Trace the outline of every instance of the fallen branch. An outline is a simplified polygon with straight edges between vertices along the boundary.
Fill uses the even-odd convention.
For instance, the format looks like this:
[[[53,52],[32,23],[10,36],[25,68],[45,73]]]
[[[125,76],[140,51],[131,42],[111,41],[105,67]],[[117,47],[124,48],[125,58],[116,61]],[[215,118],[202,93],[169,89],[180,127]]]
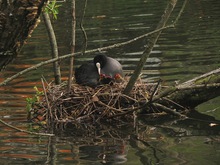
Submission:
[[[4,125],[17,131],[29,134],[33,135],[46,136],[54,136],[54,134],[39,133],[33,132],[28,131],[20,129],[7,123],[0,119],[0,123],[4,124]]]
[[[173,101],[174,102],[179,104],[185,107],[189,107],[193,108],[202,103],[207,101],[220,95],[220,68],[219,68],[215,70],[204,74],[193,79],[185,82],[174,87],[169,87],[162,91],[152,99],[152,102],[159,102],[163,104],[167,101],[165,100],[161,100],[161,99],[166,97]]]

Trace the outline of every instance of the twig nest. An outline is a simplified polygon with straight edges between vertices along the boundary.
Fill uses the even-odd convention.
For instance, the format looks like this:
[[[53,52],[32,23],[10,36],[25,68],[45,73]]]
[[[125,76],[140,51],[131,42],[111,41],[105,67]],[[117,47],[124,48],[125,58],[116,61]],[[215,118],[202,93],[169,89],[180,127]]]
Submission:
[[[35,122],[39,122],[39,120],[45,120],[50,123],[69,122],[90,122],[88,121],[96,122],[96,121],[112,119],[117,117],[117,119],[121,117],[126,118],[133,117],[133,113],[127,113],[128,112],[134,109],[138,109],[148,99],[149,93],[149,89],[150,91],[153,85],[149,86],[140,81],[135,84],[132,91],[129,96],[122,93],[127,84],[125,80],[123,82],[104,85],[101,85],[93,89],[93,88],[87,86],[83,86],[76,84],[72,84],[71,91],[69,92],[66,91],[67,87],[66,82],[59,85],[48,85],[45,98],[45,94],[41,101],[33,106],[32,114],[32,118]],[[122,114],[126,113],[125,115]]]

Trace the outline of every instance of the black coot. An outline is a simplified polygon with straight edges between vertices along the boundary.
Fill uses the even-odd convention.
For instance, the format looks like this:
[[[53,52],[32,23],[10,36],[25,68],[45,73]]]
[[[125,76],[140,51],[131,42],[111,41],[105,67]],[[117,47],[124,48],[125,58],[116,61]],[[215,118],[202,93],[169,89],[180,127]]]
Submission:
[[[75,71],[75,78],[77,83],[82,85],[86,85],[92,87],[94,87],[100,84],[109,82],[109,79],[113,79],[117,76],[119,76],[123,77],[123,72],[121,64],[116,60],[110,57],[108,57],[104,55],[98,55],[94,57],[93,61],[88,61],[88,62],[83,64],[78,68]],[[102,79],[107,80],[108,78],[108,81],[100,81],[100,76],[102,76]]]

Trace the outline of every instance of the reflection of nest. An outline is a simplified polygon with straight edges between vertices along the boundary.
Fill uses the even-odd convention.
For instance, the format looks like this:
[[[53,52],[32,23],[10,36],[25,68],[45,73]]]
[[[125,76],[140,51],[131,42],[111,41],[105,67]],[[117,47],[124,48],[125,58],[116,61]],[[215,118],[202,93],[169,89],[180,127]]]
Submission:
[[[64,83],[60,85],[48,85],[46,94],[40,103],[38,103],[33,106],[31,119],[36,122],[40,121],[47,119],[47,122],[57,123],[78,122],[82,123],[90,121],[95,122],[103,120],[105,121],[111,118],[118,119],[122,117],[125,119],[133,118],[133,113],[128,113],[140,108],[145,103],[147,99],[149,94],[148,94],[152,87],[155,87],[152,85],[146,85],[145,83],[139,82],[134,86],[132,91],[128,96],[122,93],[128,82],[122,82],[109,85],[98,86],[94,89],[86,86],[81,86],[77,84],[73,84],[70,92],[68,94],[66,91],[66,84]]]

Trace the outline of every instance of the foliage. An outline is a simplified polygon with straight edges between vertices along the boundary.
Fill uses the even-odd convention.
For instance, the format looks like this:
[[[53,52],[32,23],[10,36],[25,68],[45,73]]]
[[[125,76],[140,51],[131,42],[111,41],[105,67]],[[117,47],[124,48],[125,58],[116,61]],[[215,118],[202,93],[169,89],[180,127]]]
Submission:
[[[52,14],[55,19],[57,19],[57,16],[59,12],[59,10],[58,10],[60,6],[63,6],[61,5],[57,5],[57,1],[55,0],[51,1],[50,0],[46,7],[45,10],[46,13],[51,14]]]
[[[30,112],[32,108],[32,106],[36,103],[40,101],[40,96],[44,95],[43,94],[43,91],[39,91],[37,87],[35,85],[34,88],[36,92],[33,97],[30,97],[26,98],[27,105],[26,106],[27,111]]]

